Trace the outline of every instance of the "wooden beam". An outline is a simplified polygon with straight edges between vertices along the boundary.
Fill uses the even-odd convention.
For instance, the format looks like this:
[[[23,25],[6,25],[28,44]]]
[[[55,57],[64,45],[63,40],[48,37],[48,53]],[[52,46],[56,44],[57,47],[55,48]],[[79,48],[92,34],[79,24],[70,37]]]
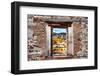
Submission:
[[[51,21],[47,21],[45,22],[49,24],[48,25],[52,27],[65,28],[71,27],[72,22],[55,22]]]

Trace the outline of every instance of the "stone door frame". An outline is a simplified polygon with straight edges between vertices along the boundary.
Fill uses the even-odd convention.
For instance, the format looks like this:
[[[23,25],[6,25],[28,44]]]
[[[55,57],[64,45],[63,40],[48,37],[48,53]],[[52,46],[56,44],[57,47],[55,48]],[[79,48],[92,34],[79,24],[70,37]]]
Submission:
[[[47,24],[49,24],[47,25],[51,27],[51,51],[50,56],[53,57],[52,44],[52,29],[55,28],[64,28],[69,29],[67,28],[72,26],[72,22],[58,22],[50,21],[46,21]],[[67,31],[68,33],[68,30]],[[68,38],[67,39],[68,41]],[[68,43],[67,44],[68,46]],[[67,47],[67,49],[68,49],[68,48]]]

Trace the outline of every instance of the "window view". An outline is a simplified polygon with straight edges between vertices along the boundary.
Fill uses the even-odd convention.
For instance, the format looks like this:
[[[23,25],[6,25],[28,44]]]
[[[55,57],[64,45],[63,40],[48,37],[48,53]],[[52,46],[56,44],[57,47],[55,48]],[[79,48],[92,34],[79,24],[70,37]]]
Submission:
[[[67,29],[63,28],[53,28],[52,31],[52,46],[53,56],[62,56],[62,57],[67,55]]]

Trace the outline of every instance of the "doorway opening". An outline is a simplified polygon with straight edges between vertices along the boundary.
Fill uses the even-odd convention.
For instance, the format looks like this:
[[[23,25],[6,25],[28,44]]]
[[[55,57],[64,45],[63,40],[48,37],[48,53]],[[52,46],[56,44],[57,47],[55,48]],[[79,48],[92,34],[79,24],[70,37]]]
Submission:
[[[67,35],[68,37],[67,28],[65,28],[53,27],[51,30],[51,46],[52,56],[55,57],[60,57],[58,56],[62,57],[66,57],[67,55],[67,45],[68,47],[67,43],[67,39],[68,41],[67,37],[68,39]]]
[[[60,59],[64,58],[62,59],[69,57],[67,56],[68,54],[69,43],[68,45],[69,38],[69,34],[68,30],[69,32],[69,27],[71,27],[72,22],[56,22],[52,21],[54,22],[47,22],[49,27],[51,27],[48,29],[52,31],[48,32],[50,33],[49,38],[50,36],[49,40],[50,38],[50,46],[51,48],[49,50],[49,56],[54,59],[56,59],[54,58],[58,59],[62,58]]]

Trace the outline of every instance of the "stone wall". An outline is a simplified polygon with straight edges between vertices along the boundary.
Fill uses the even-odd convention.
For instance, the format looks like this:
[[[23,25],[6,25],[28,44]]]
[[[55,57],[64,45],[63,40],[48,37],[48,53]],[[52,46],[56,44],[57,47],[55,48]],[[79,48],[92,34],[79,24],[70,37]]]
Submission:
[[[30,35],[33,35],[31,36],[27,36],[32,38],[31,39],[34,39],[35,36],[35,40],[33,40],[34,42],[33,41],[34,45],[35,45],[40,48],[42,49],[43,55],[44,57],[45,55],[45,51],[47,51],[46,48],[47,44],[46,46],[46,39],[47,41],[46,36],[46,29],[45,29],[48,24],[44,21],[55,21],[60,22],[58,21],[62,22],[60,21],[64,22],[62,21],[71,22],[72,22],[73,28],[72,26],[73,30],[73,38],[72,40],[74,41],[69,41],[74,43],[71,43],[71,44],[75,45],[71,47],[73,47],[74,55],[77,56],[83,56],[87,57],[88,52],[87,54],[88,47],[87,49],[88,45],[88,26],[87,28],[88,23],[88,19],[87,17],[75,16],[48,16],[44,15],[46,16],[40,15],[28,15],[28,30],[29,28],[28,33],[30,29],[32,31]],[[29,50],[28,53],[30,53]],[[31,38],[27,38],[29,39]],[[69,44],[70,45],[70,42]]]
[[[37,51],[38,49],[41,53],[42,57],[45,57],[46,43],[46,28],[45,30],[46,23],[43,22],[38,20],[34,21],[33,20],[34,20],[33,17],[34,19],[33,15],[30,19],[32,20],[30,23],[29,24],[31,25],[28,25],[28,32],[31,28],[31,36],[27,36],[32,38],[28,38],[29,40],[32,39],[32,43],[29,45],[33,44],[32,47],[34,48],[38,48]],[[29,60],[33,60],[35,59],[31,57],[34,57],[32,56],[31,52],[28,51],[29,56],[31,54],[31,56]],[[33,53],[35,50],[37,49],[33,49]],[[41,49],[41,50],[40,51],[40,49]]]
[[[74,28],[73,26],[74,32],[73,30],[74,38],[73,36],[74,40],[74,54],[78,56],[82,56],[86,57],[88,53],[87,54],[88,46],[88,30],[87,23],[87,18],[83,19],[86,20],[86,21],[77,22],[73,22]]]
[[[37,22],[33,27],[33,36],[37,36],[37,41],[36,39],[37,43],[36,45],[40,47],[41,48],[43,49],[41,50],[45,50],[46,48],[46,33],[45,24],[41,22]]]
[[[73,25],[73,33],[74,37],[73,35],[74,43],[74,55],[77,55],[77,51],[78,53],[80,51],[82,46],[81,42],[82,40],[80,36],[81,34],[81,24],[78,22],[74,22]]]

